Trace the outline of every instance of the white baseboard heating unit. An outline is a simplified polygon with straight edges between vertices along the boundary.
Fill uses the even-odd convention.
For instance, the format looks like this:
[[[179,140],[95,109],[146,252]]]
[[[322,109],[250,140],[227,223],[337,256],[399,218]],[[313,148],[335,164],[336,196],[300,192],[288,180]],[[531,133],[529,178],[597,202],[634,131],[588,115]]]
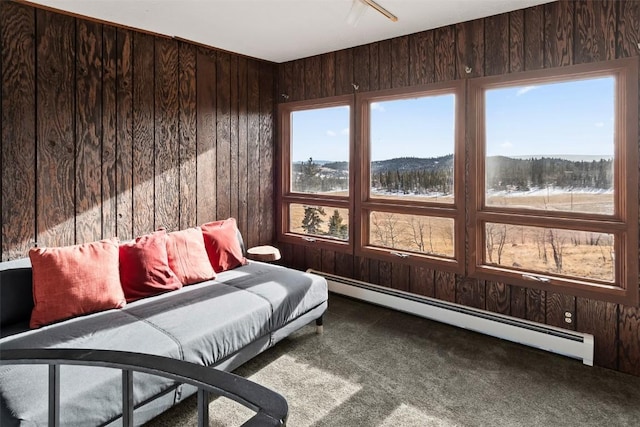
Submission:
[[[581,360],[586,365],[593,366],[594,338],[591,334],[580,333],[539,323],[426,297],[419,296],[409,293],[310,269],[307,272],[323,276],[328,281],[329,291],[375,304],[469,330]]]

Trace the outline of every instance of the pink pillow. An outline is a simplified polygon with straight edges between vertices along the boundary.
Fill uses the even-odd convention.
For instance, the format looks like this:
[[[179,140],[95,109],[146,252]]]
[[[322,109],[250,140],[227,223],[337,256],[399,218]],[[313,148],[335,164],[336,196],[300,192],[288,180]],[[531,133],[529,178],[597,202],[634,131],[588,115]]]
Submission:
[[[167,246],[168,262],[169,266],[184,286],[216,278],[215,273],[210,263],[204,243],[202,231],[198,228],[190,228],[184,230],[168,233]]]
[[[77,316],[110,309],[123,307],[126,303],[120,283],[118,267],[118,238],[66,247],[34,248],[29,251],[32,266],[34,306],[30,321],[30,328],[36,328],[57,321]]]
[[[123,291],[128,302],[165,292],[180,289],[183,285],[168,265],[167,244],[167,234],[164,229],[153,233],[138,237],[134,242],[122,244],[119,251],[120,267],[120,279]]]
[[[204,238],[205,246],[211,265],[216,272],[220,272],[235,268],[242,265],[246,265],[247,261],[244,255],[238,239],[238,231],[235,218],[230,218],[225,220],[210,222],[201,226],[202,233]]]

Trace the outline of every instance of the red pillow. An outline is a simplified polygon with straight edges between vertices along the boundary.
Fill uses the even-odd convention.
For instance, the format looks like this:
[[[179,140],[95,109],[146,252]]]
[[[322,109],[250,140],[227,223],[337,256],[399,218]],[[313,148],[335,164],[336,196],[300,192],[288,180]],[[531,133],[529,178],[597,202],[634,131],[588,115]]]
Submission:
[[[183,285],[168,265],[167,246],[167,234],[164,229],[153,233],[136,238],[135,242],[122,244],[119,251],[120,267],[120,279],[123,291],[128,302],[165,292],[179,289]]]
[[[211,264],[213,268],[216,272],[220,272],[235,268],[241,265],[246,265],[247,261],[244,255],[238,239],[238,231],[235,218],[230,218],[225,220],[210,222],[201,226],[202,233],[204,238],[205,247]]]
[[[167,246],[168,262],[169,266],[176,275],[183,285],[187,285],[196,283],[215,278],[215,273],[210,263],[204,243],[203,234],[199,228],[190,228],[184,230],[168,233]]]
[[[67,247],[49,248],[33,248],[28,252],[31,260],[33,277],[32,281],[34,304],[30,321],[30,328],[36,328],[57,321],[77,316],[114,308],[120,308],[127,304],[121,287],[118,268],[118,238],[106,240]]]

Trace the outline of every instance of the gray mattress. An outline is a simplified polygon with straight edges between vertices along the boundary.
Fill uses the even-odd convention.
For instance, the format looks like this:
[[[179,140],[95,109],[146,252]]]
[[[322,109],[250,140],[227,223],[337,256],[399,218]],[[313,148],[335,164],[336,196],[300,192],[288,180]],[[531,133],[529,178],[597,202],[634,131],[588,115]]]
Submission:
[[[0,341],[0,349],[19,348],[81,348],[123,350],[167,356],[209,366],[231,358],[239,351],[255,342],[260,344],[256,353],[268,347],[301,325],[295,320],[309,313],[315,318],[322,314],[327,300],[327,286],[324,278],[269,264],[252,262],[245,266],[220,274],[216,280],[185,287],[180,290],[137,301],[120,310],[112,310],[72,319],[38,329],[4,337]],[[121,415],[120,372],[112,369],[75,366],[64,366],[61,370],[61,425],[101,425],[117,419]],[[47,425],[47,366],[0,366],[0,425]],[[140,403],[175,387],[172,381],[137,373],[134,377],[135,403]]]

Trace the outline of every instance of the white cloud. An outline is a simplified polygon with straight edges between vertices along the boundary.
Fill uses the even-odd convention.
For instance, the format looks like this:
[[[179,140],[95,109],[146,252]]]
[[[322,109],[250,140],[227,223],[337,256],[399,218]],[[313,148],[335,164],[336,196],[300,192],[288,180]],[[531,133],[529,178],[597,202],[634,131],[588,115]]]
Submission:
[[[345,128],[341,130],[340,134],[343,135],[349,135],[349,128]]]
[[[335,137],[337,135],[335,131],[331,130],[327,130],[326,132],[327,136],[331,137]]]
[[[525,94],[533,90],[539,88],[536,86],[525,86],[517,91],[516,96],[520,96]]]
[[[601,128],[604,127],[604,122],[596,122],[595,125],[595,127]]]
[[[383,107],[380,103],[374,102],[372,103],[371,103],[370,107],[372,111],[384,112],[385,110],[384,105]]]
[[[502,148],[509,149],[513,147],[513,144],[509,141],[505,141],[499,146]]]

